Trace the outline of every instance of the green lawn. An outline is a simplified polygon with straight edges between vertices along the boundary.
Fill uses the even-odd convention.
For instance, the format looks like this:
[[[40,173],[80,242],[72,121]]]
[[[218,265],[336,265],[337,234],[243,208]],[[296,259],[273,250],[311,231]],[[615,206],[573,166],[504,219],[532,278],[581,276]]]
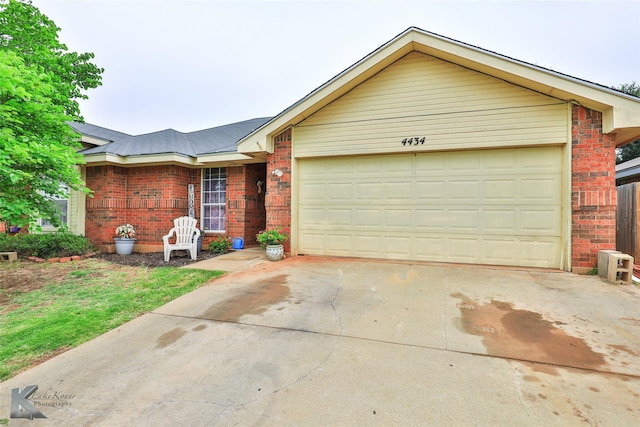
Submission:
[[[165,267],[153,269],[121,266],[100,260],[93,259],[65,264],[38,264],[23,262],[0,265],[0,300],[4,301],[0,310],[0,381],[6,380],[20,371],[53,355],[92,339],[144,313],[154,309],[194,289],[223,274],[219,271],[206,271]],[[31,270],[31,275],[36,274],[43,285],[37,289],[25,287],[27,291],[8,289],[10,280],[16,283]]]

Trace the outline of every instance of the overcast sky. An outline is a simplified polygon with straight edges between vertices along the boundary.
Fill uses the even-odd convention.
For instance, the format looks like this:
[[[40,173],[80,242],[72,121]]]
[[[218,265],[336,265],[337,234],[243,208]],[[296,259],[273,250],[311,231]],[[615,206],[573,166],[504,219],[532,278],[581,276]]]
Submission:
[[[80,104],[86,122],[131,134],[140,134],[170,128],[187,132],[259,117],[275,115],[409,27],[413,26],[521,60],[607,86],[640,81],[640,1],[334,1],[165,1],[33,0],[33,4],[61,28],[60,38],[71,51],[95,53],[94,63],[105,69],[102,87],[88,92],[89,100]]]

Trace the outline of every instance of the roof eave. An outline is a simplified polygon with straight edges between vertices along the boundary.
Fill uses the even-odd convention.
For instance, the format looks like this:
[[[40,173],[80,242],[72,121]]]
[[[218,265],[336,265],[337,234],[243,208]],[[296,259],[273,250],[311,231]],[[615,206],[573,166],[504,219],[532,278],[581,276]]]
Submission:
[[[110,153],[96,153],[83,156],[85,161],[86,166],[115,165],[126,167],[162,165],[172,164],[186,166],[201,166],[195,158],[174,153],[164,154],[142,155],[122,156]]]
[[[263,156],[252,156],[234,152],[226,152],[228,153],[204,154],[197,156],[197,163],[212,166],[229,166],[256,163],[264,163],[267,159]]]

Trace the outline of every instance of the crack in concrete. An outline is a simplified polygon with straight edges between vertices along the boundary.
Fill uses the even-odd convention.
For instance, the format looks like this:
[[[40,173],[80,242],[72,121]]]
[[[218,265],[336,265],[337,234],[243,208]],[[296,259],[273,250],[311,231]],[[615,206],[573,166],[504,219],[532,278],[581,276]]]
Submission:
[[[312,368],[306,373],[295,380],[271,392],[270,394],[274,394],[280,391],[291,387],[310,375],[324,365],[334,353],[338,344],[343,336],[343,332],[344,330],[341,318],[338,314],[336,310],[335,304],[341,289],[342,289],[342,284],[344,277],[342,270],[338,270],[339,274],[338,280],[336,284],[336,291],[332,299],[329,304],[332,308],[332,310],[339,323],[339,334],[332,334],[336,339],[331,349],[323,360],[314,367]],[[262,397],[254,399],[254,401],[261,398],[264,398]]]
[[[444,350],[447,351],[449,350],[448,343],[449,345],[448,338],[448,326],[447,321],[449,317],[448,314],[448,308],[447,304],[448,300],[450,294],[448,277],[445,272],[444,282],[446,291],[443,295],[444,312],[443,325],[445,340]]]
[[[311,375],[325,364],[335,352],[338,344],[343,336],[344,327],[341,318],[336,309],[336,302],[341,290],[344,277],[343,271],[339,270],[339,276],[336,285],[336,291],[332,298],[328,303],[331,307],[333,312],[339,323],[339,330],[338,334],[322,334],[335,337],[336,339],[331,349],[323,360],[307,372],[292,381],[261,396],[242,402],[234,404],[222,404],[215,402],[210,402],[219,406],[224,407],[222,411],[208,422],[212,422],[230,408],[241,408],[255,415],[262,415],[249,409],[246,405],[259,401],[293,386]]]
[[[518,400],[526,415],[528,419],[531,419],[531,415],[526,404],[523,394],[521,381],[522,375],[520,371],[515,367],[513,367],[514,379],[514,387],[515,385]]]

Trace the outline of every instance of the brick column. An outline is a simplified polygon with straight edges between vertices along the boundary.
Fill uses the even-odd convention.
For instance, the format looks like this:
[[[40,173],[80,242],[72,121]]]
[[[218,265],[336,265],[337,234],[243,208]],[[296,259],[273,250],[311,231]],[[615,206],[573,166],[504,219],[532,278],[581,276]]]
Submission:
[[[602,113],[579,106],[573,106],[572,113],[572,272],[585,273],[597,265],[597,255],[599,250],[616,249],[616,215],[617,193],[615,182],[615,146],[613,135],[602,134]]]
[[[266,173],[267,175],[267,191],[265,199],[266,215],[266,228],[270,229],[278,227],[287,233],[291,236],[291,166],[292,162],[291,139],[291,130],[289,129],[274,138],[274,153],[268,156]],[[284,244],[285,251],[290,252],[290,242],[289,241]],[[276,171],[281,171],[281,176],[276,175]]]

